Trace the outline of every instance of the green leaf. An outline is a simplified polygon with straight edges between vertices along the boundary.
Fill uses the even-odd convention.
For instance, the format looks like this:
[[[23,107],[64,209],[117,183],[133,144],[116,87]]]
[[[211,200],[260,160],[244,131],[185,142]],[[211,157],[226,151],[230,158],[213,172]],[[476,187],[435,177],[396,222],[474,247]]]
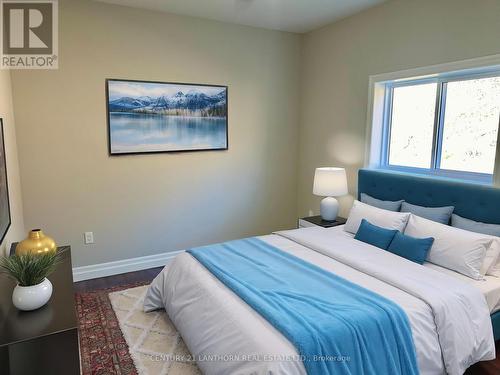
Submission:
[[[62,253],[56,252],[57,253],[43,254],[39,255],[30,253],[23,255],[4,256],[0,258],[0,273],[3,273],[17,281],[20,286],[32,286],[40,283],[54,271],[60,262],[62,257]]]

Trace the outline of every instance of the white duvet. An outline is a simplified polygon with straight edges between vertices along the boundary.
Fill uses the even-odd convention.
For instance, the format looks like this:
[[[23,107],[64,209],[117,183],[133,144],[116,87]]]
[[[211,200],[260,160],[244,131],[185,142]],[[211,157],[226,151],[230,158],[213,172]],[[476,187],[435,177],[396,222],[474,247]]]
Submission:
[[[476,361],[495,359],[495,348],[488,306],[484,297],[478,289],[445,274],[411,262],[390,253],[356,240],[342,231],[313,227],[281,232],[259,238],[287,252],[319,266],[397,303],[407,313],[413,336],[420,374],[461,374]],[[305,370],[293,345],[271,325],[218,280],[187,252],[178,256],[153,280],[146,297],[144,307],[145,311],[164,308],[179,331],[190,351],[197,358],[200,369],[206,374],[306,374]]]

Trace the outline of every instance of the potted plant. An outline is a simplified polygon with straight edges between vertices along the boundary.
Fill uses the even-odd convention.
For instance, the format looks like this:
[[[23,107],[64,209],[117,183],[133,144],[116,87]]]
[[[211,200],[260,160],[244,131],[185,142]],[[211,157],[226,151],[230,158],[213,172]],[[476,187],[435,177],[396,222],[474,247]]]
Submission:
[[[47,278],[55,269],[61,258],[61,253],[52,253],[40,254],[28,253],[21,255],[5,256],[0,259],[0,273],[4,273],[9,277],[15,280],[17,284],[13,291],[12,300],[14,305],[19,309],[25,311],[35,310],[46,304],[52,295],[52,284]]]

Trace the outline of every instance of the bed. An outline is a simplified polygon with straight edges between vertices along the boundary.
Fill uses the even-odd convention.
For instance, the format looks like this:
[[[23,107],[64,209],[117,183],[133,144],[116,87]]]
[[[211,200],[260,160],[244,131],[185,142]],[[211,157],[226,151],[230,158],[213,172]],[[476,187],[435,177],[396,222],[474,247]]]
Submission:
[[[308,228],[279,232],[259,237],[261,241],[332,273],[395,302],[408,316],[414,343],[419,374],[461,373],[469,366],[477,361],[493,359],[495,355],[492,328],[496,339],[499,335],[500,319],[500,278],[488,277],[484,280],[474,280],[432,264],[426,264],[422,267],[382,251],[373,251],[373,247],[355,240],[342,227],[328,228]],[[205,374],[306,374],[306,369],[295,346],[278,330],[225,285],[190,254],[182,253],[151,283],[145,302],[145,311],[165,308],[195,358],[200,358],[199,367]],[[380,199],[391,200],[404,199],[413,204],[436,206],[452,204],[459,215],[475,220],[493,223],[500,223],[500,191],[491,187],[465,184],[448,180],[439,180],[382,171],[360,170],[358,193],[364,192]],[[465,300],[467,309],[461,305]]]

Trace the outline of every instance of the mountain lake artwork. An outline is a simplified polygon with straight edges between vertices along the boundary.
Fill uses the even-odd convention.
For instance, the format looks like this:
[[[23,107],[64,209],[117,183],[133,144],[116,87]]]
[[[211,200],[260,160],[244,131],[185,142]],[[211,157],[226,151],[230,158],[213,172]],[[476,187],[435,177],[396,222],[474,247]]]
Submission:
[[[107,84],[107,104],[109,135],[109,151],[111,155],[143,153],[207,150],[224,150],[228,148],[227,125],[227,86],[221,86],[152,82],[108,79]]]

